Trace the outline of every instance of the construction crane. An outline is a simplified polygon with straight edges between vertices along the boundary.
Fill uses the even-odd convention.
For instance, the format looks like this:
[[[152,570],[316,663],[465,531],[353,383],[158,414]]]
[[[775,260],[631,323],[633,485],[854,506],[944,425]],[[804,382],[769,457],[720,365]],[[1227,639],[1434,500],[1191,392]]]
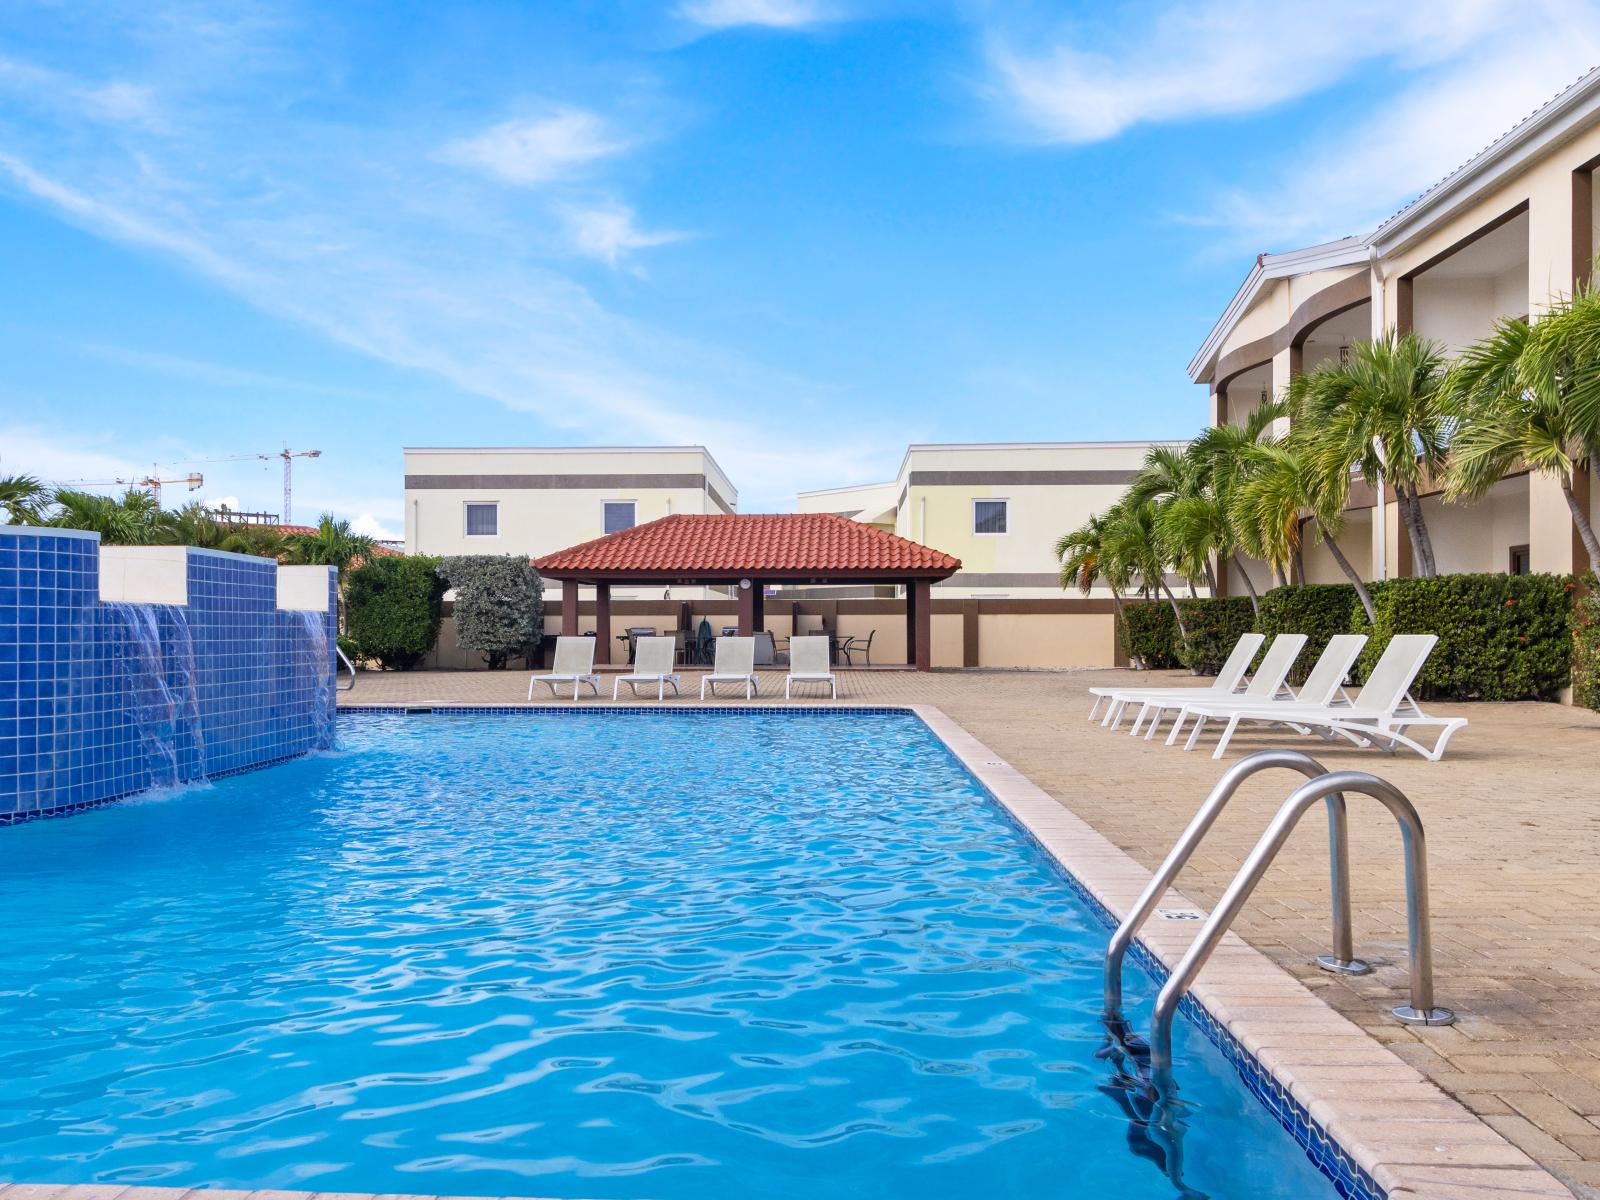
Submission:
[[[161,478],[158,473],[153,473],[149,476],[137,478],[119,478],[108,480],[71,480],[65,482],[70,486],[100,487],[113,486],[142,487],[150,489],[154,499],[159,507],[161,500],[161,489],[163,485],[178,484],[186,484],[189,491],[193,492],[204,485],[204,476],[196,471],[186,476],[173,478]]]
[[[235,455],[189,461],[200,463],[241,461],[269,461],[274,458],[281,458],[283,462],[283,502],[281,520],[284,525],[292,524],[292,461],[296,458],[316,458],[323,454],[321,450],[292,451],[286,443],[279,452]]]

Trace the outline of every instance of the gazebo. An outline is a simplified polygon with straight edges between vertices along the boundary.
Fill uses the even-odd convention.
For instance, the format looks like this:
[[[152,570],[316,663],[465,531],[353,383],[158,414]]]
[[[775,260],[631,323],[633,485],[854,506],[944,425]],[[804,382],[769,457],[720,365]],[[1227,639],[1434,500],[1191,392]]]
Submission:
[[[610,593],[613,585],[699,586],[728,584],[737,588],[739,633],[747,637],[764,627],[764,587],[768,585],[892,584],[905,586],[907,662],[919,670],[929,670],[931,651],[931,585],[954,574],[962,566],[959,559],[912,541],[834,514],[672,515],[534,559],[531,564],[543,577],[563,583],[563,608],[570,596],[575,611],[579,586],[594,586],[597,630],[596,662],[610,662]]]

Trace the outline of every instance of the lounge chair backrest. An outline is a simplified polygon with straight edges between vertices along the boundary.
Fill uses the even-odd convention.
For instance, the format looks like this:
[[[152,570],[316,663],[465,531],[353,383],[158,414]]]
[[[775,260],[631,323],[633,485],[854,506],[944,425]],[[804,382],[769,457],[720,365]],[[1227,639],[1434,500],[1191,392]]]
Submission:
[[[1354,702],[1355,708],[1391,713],[1398,707],[1425,663],[1438,639],[1432,634],[1393,635]]]
[[[1213,682],[1212,690],[1225,694],[1233,692],[1249,667],[1264,640],[1264,635],[1252,631],[1241,636]]]
[[[819,676],[831,673],[829,658],[829,638],[825,636],[797,636],[790,639],[790,674]]]
[[[558,675],[584,675],[592,673],[597,638],[583,636],[563,636],[557,638],[552,673]]]
[[[1331,637],[1299,692],[1299,702],[1325,706],[1331,702],[1368,640],[1365,634],[1339,634]]]
[[[639,675],[666,675],[672,673],[677,649],[676,639],[672,637],[651,636],[638,638],[633,673]]]
[[[1253,699],[1271,700],[1278,694],[1307,639],[1305,634],[1281,634],[1276,636],[1261,661],[1244,694]]]
[[[755,637],[723,636],[718,638],[716,643],[713,674],[719,675],[742,676],[752,674],[754,669]]]
[[[757,665],[768,666],[774,665],[776,654],[775,638],[771,632],[763,630],[756,632],[754,636],[755,646],[755,658]]]

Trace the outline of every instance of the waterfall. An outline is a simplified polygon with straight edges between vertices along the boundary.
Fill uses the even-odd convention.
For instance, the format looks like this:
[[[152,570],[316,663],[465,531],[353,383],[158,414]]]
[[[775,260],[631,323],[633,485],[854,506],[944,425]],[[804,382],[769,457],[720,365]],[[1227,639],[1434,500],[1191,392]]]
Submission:
[[[204,741],[201,727],[193,641],[184,610],[177,606],[109,602],[103,606],[109,622],[127,631],[129,652],[122,666],[129,692],[129,717],[153,787],[171,787],[205,775]],[[163,624],[169,636],[163,641]]]
[[[310,710],[307,715],[311,746],[315,748],[331,748],[334,741],[335,708],[333,659],[328,634],[328,618],[325,612],[301,611],[296,614],[299,618],[303,633],[292,661],[297,678],[296,685],[303,679],[307,685]]]

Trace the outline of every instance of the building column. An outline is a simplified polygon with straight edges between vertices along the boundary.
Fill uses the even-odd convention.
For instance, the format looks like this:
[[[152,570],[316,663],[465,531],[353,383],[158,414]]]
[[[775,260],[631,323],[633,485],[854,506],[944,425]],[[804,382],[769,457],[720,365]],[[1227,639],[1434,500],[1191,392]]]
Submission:
[[[736,587],[738,610],[738,635],[744,637],[753,636],[756,627],[755,608],[755,598],[756,582],[752,579],[750,588]]]
[[[918,671],[928,671],[931,665],[931,582],[925,579],[911,582],[907,588],[907,661]]]
[[[579,585],[574,581],[564,579],[561,583],[561,629],[560,636],[578,636],[580,632],[578,615],[580,599]]]
[[[596,636],[595,661],[597,665],[609,665],[611,661],[610,596],[609,583],[601,582],[595,585],[595,606]]]

